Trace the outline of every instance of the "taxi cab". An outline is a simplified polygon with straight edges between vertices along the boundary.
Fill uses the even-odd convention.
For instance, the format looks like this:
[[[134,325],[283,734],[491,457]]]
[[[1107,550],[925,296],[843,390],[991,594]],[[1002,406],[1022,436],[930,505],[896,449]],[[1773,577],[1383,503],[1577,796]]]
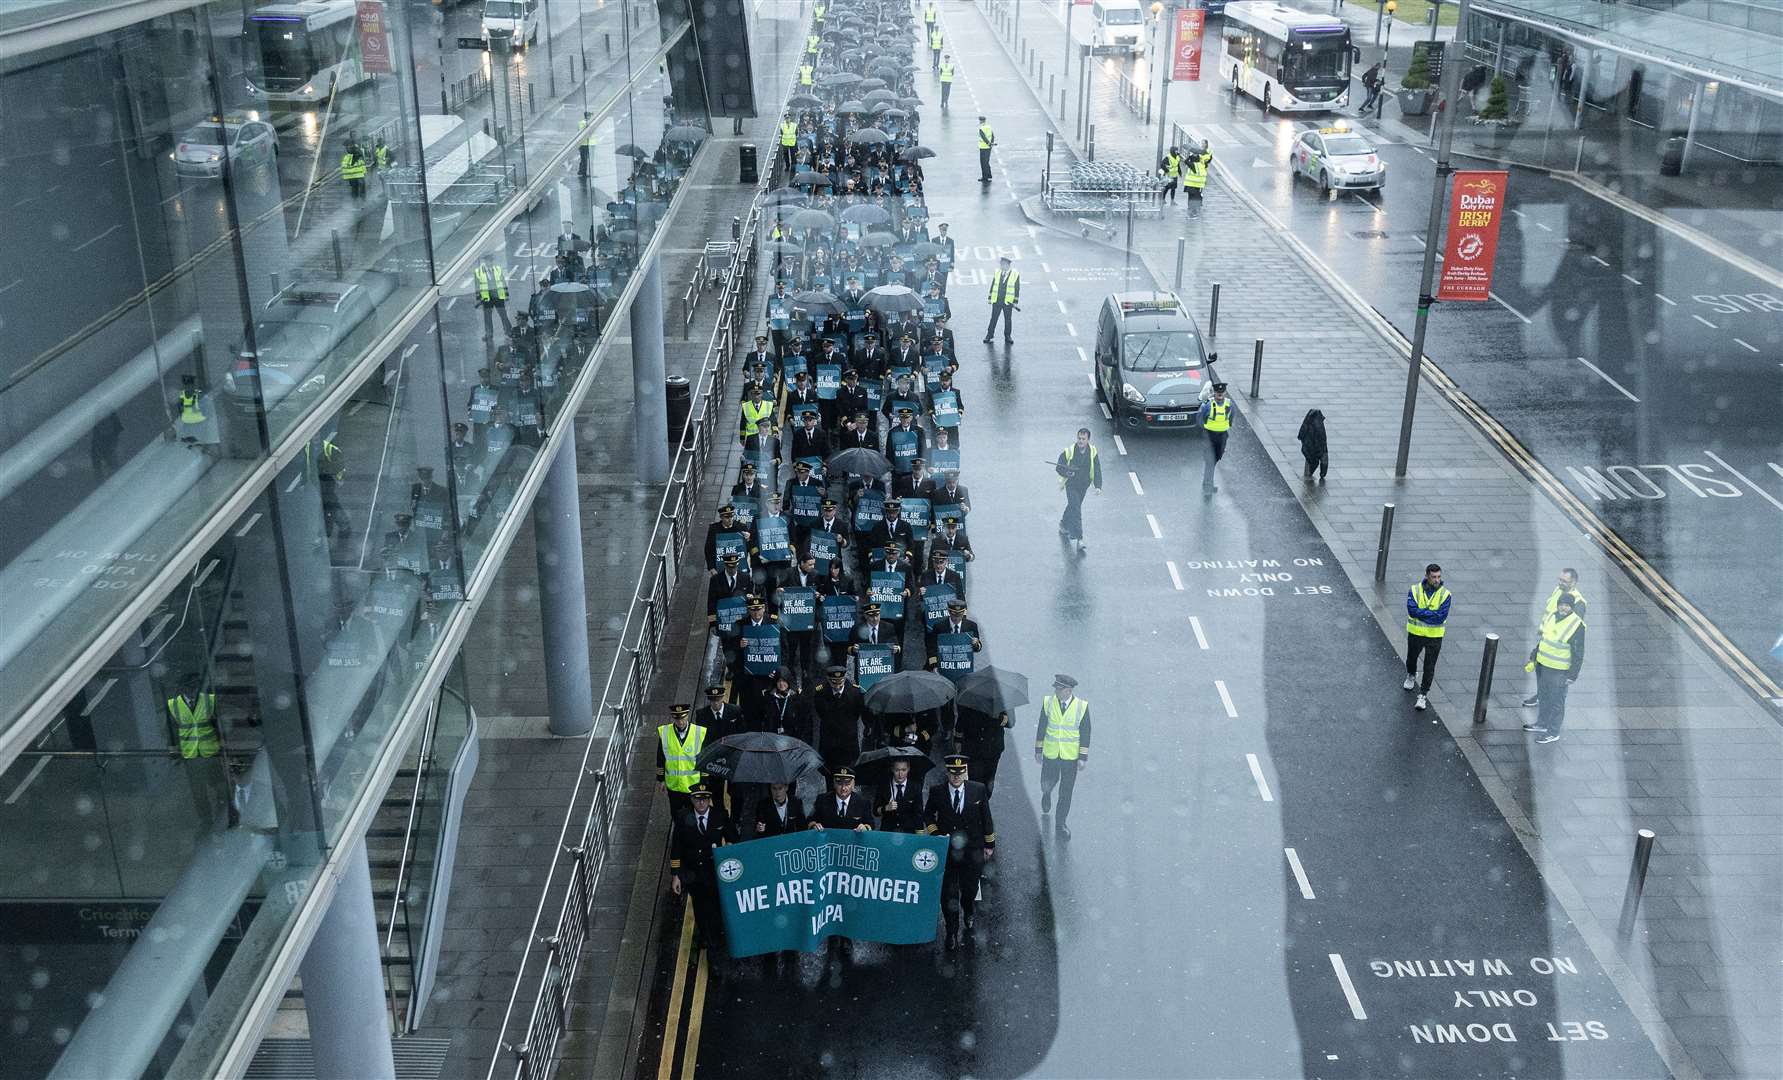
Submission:
[[[1199,327],[1174,292],[1143,291],[1111,294],[1103,303],[1099,319],[1094,358],[1097,388],[1118,425],[1132,431],[1192,427],[1198,423],[1199,401],[1208,394],[1214,376]]]
[[[271,165],[277,151],[277,133],[271,124],[246,117],[231,116],[221,119],[213,119],[196,125],[182,133],[171,155],[177,174],[213,179],[222,177],[225,154],[236,168],[246,165]]]
[[[1360,133],[1345,127],[1327,127],[1303,133],[1293,144],[1290,161],[1295,177],[1304,176],[1318,184],[1321,194],[1334,190],[1367,189],[1380,190],[1384,187],[1387,166],[1372,143]]]

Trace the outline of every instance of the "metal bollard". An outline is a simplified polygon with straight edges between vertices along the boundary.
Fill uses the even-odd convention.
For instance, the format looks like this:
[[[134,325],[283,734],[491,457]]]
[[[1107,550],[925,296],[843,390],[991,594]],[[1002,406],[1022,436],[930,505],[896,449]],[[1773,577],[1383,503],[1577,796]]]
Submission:
[[[1046,97],[1049,104],[1055,95],[1056,85],[1056,74],[1048,79]]]
[[[1656,835],[1652,830],[1640,829],[1636,833],[1636,840],[1630,872],[1619,922],[1619,932],[1622,938],[1627,939],[1632,935],[1653,845]]]
[[[1212,286],[1208,334],[1209,338],[1217,338],[1217,325],[1221,287],[1220,283],[1215,282]]]
[[[731,232],[733,242],[740,242],[741,238],[741,218],[737,216],[733,216]]]
[[[1087,147],[1087,159],[1091,162],[1095,162],[1095,126],[1093,123],[1088,126]]]
[[[1395,509],[1394,503],[1383,503],[1374,580],[1378,583],[1385,581]]]
[[[1044,84],[1046,80],[1045,63],[1043,59],[1038,63],[1038,69],[1037,86]]]
[[[1487,705],[1495,671],[1495,658],[1500,639],[1496,633],[1486,633],[1473,713],[1473,723],[1482,724],[1486,722],[1487,714]]]
[[[344,262],[341,244],[341,240],[338,229],[331,229],[331,243],[336,278],[344,278]]]
[[[610,56],[612,50],[611,48],[610,33],[603,33],[603,38],[607,54]]]
[[[536,98],[536,85],[529,83],[527,87],[528,112],[532,113],[537,113]]]
[[[1254,399],[1260,397],[1260,381],[1263,363],[1264,345],[1264,339],[1255,339],[1254,353],[1249,396]]]
[[[1175,289],[1180,291],[1182,287],[1185,256],[1186,252],[1186,237],[1179,237],[1177,244],[1177,251],[1174,282]]]

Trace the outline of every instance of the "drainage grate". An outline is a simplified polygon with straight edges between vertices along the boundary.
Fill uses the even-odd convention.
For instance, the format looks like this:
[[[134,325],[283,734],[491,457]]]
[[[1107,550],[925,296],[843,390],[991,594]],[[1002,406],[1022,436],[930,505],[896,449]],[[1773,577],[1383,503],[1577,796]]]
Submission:
[[[1375,230],[1364,230],[1360,231],[1354,231],[1349,234],[1352,238],[1359,239],[1385,239],[1389,238],[1389,233],[1385,231]]]
[[[309,1039],[270,1038],[263,1040],[245,1074],[246,1080],[314,1080],[316,1075]],[[397,1080],[439,1080],[452,1040],[411,1036],[392,1040]]]

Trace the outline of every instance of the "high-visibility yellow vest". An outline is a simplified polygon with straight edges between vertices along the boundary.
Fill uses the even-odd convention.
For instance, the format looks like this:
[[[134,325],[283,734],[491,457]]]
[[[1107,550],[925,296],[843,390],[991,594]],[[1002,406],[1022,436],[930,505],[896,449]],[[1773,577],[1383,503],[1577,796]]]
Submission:
[[[1433,593],[1426,590],[1422,581],[1413,585],[1411,590],[1414,603],[1418,608],[1427,610],[1439,608],[1451,596],[1446,587],[1440,586]],[[1415,636],[1442,638],[1446,632],[1446,625],[1430,625],[1416,619],[1408,617],[1407,632]]]
[[[206,417],[199,405],[201,395],[194,391],[182,391],[179,398],[181,408],[180,421],[185,424],[195,424],[204,422]]]
[[[1230,420],[1231,404],[1230,400],[1224,401],[1210,400],[1209,404],[1210,408],[1208,419],[1204,425],[1205,430],[1211,432],[1224,432],[1230,430]]]
[[[813,34],[808,36],[807,41],[807,52],[815,53],[819,50],[820,40],[818,35]]]
[[[1536,658],[1538,664],[1556,670],[1569,670],[1572,666],[1573,653],[1570,641],[1585,622],[1575,612],[1563,617],[1548,615],[1542,620]]]
[[[1552,615],[1556,613],[1558,597],[1570,591],[1575,598],[1574,602],[1575,614],[1585,605],[1585,599],[1580,591],[1576,588],[1569,590],[1557,585],[1546,602],[1544,608],[1544,615]]]
[[[1168,177],[1174,179],[1181,174],[1182,161],[1181,156],[1173,153],[1166,156],[1164,160],[1165,172]]]
[[[1188,188],[1204,188],[1207,180],[1207,165],[1205,159],[1196,159],[1189,162],[1187,171],[1184,180],[1184,186]]]
[[[1093,483],[1096,477],[1098,465],[1098,451],[1092,444],[1089,448],[1089,469],[1087,475],[1087,482]],[[1065,448],[1064,456],[1067,467],[1073,465],[1075,456],[1076,444],[1074,443]],[[1061,484],[1065,484],[1065,478],[1061,477]]]
[[[182,695],[167,699],[167,708],[174,722],[179,750],[182,758],[214,757],[220,753],[220,738],[214,721],[215,707],[215,695],[210,693],[198,694],[193,702],[188,702]]]
[[[688,793],[700,775],[695,763],[703,747],[706,730],[703,726],[690,724],[686,736],[679,736],[673,723],[658,727],[664,759],[664,787],[671,792]]]
[[[340,169],[342,178],[346,180],[355,180],[362,179],[366,176],[367,170],[365,159],[359,154],[349,151],[342,156]]]
[[[780,142],[783,147],[795,147],[797,140],[797,124],[793,121],[784,121],[780,127]]]
[[[800,85],[807,86],[813,85],[814,66],[807,64],[800,66],[799,73]]]
[[[1019,272],[1012,269],[1006,273],[1000,272],[994,274],[989,293],[988,299],[991,304],[1013,304],[1019,302]]]
[[[580,125],[582,132],[581,141],[583,146],[591,148],[597,144],[597,125],[591,123],[589,119],[584,116]]]
[[[753,402],[746,400],[742,403],[743,431],[744,436],[753,436],[759,433],[761,423],[771,415],[773,410],[773,404],[764,399],[758,402]]]
[[[994,133],[990,124],[986,123],[980,126],[978,130],[978,150],[987,150],[991,148],[994,140]]]
[[[937,10],[932,3],[925,6],[924,19],[925,23],[932,26],[936,23],[937,17]]]
[[[814,6],[814,17],[820,24],[824,19],[826,15],[826,5],[819,3]]]
[[[944,84],[951,83],[954,79],[954,67],[953,63],[944,61],[940,67],[940,72],[939,81]]]
[[[1087,712],[1087,704],[1083,699],[1074,697],[1068,706],[1062,708],[1057,698],[1048,694],[1043,701],[1043,712],[1045,720],[1045,732],[1042,745],[1043,756],[1048,759],[1075,760],[1080,756],[1080,725]]]
[[[938,52],[942,47],[943,36],[937,27],[931,30],[929,37],[930,48]]]
[[[490,303],[492,292],[495,300],[505,302],[508,298],[504,271],[499,265],[488,267],[480,265],[473,270],[479,303]]]
[[[374,157],[376,165],[380,169],[388,167],[392,163],[393,157],[392,152],[386,144],[378,144],[374,150]]]

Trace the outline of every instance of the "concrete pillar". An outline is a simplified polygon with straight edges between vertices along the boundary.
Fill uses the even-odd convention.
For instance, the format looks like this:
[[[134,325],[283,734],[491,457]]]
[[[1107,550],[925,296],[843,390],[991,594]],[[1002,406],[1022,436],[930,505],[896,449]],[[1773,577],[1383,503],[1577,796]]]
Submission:
[[[587,609],[573,423],[566,423],[563,437],[533,506],[550,732],[557,736],[585,735],[593,726],[593,702],[587,626]]]
[[[667,483],[670,471],[670,458],[668,453],[664,345],[664,301],[659,257],[653,257],[641,272],[641,283],[630,309],[634,386],[634,430],[638,481],[649,484]]]
[[[388,1009],[366,850],[362,839],[346,854],[340,884],[301,964],[300,971],[316,1075],[321,1080],[394,1080],[395,1074]]]

